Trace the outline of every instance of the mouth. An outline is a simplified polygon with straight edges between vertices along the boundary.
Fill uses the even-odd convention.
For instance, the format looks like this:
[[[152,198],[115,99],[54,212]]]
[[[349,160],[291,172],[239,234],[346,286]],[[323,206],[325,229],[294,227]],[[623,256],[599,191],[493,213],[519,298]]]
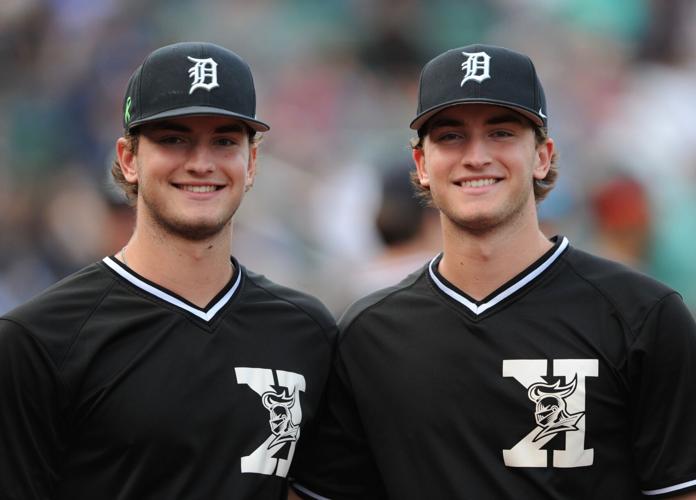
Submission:
[[[195,193],[208,193],[217,191],[222,189],[225,187],[222,185],[198,185],[178,184],[174,184],[175,188],[185,191]]]
[[[467,179],[454,182],[457,186],[471,188],[480,188],[490,186],[499,182],[499,179],[493,178],[482,178],[478,179]]]

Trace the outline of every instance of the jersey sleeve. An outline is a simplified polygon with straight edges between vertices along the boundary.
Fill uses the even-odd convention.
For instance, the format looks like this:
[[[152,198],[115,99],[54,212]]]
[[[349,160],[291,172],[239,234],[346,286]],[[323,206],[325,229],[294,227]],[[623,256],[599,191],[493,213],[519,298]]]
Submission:
[[[292,486],[301,497],[308,499],[318,499],[329,498],[337,500],[345,499],[378,500],[386,497],[374,459],[366,440],[365,433],[354,399],[347,372],[341,359],[340,346],[330,375],[316,427],[301,437],[291,473]]]
[[[53,363],[41,345],[23,328],[14,322],[0,318],[0,490],[3,499],[20,499],[25,500],[49,498],[57,477],[57,468],[60,445],[60,432],[58,395],[60,386]]]
[[[696,323],[676,292],[666,297],[651,311],[630,351],[628,358],[631,390],[631,414],[628,419],[633,422],[633,447],[643,494],[653,498],[678,495],[696,489]]]

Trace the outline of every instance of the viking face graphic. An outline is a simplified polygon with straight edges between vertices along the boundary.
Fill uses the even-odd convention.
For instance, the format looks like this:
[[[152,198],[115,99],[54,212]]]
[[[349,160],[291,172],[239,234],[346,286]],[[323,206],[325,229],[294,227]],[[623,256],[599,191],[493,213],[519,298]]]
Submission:
[[[293,423],[292,418],[291,409],[294,405],[296,400],[294,391],[290,395],[286,387],[280,392],[275,392],[271,391],[267,392],[262,395],[262,402],[264,406],[269,412],[269,424],[272,432],[276,437],[273,443],[282,442],[288,440],[295,440],[299,427]]]
[[[573,394],[577,387],[577,376],[569,384],[563,385],[558,381],[552,385],[541,383],[532,384],[528,390],[528,396],[530,400],[536,403],[535,410],[535,421],[541,429],[534,441],[549,435],[567,431],[577,430],[577,423],[585,412],[570,414],[567,408],[566,398]]]
[[[565,401],[561,398],[553,395],[543,397],[536,402],[535,416],[536,424],[542,427],[547,427],[560,419],[565,407]]]

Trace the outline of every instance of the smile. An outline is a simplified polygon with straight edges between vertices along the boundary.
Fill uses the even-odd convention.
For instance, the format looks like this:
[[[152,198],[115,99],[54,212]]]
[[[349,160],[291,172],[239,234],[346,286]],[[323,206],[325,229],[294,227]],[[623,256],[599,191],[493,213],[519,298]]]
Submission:
[[[456,184],[465,187],[469,187],[478,188],[492,185],[499,181],[493,178],[489,178],[487,179],[464,180]]]
[[[191,192],[198,193],[204,193],[213,192],[223,188],[223,186],[209,185],[175,185],[180,189]]]

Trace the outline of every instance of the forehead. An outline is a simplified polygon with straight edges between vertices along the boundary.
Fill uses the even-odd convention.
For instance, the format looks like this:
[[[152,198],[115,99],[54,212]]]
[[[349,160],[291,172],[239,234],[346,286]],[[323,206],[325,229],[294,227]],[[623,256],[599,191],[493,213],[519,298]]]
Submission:
[[[219,133],[223,132],[228,133],[248,133],[248,126],[242,121],[234,118],[218,115],[194,115],[169,118],[141,125],[141,130],[146,133],[162,130],[169,131],[206,133]]]
[[[524,116],[513,109],[499,105],[474,103],[468,104],[464,103],[449,107],[437,113],[427,121],[423,129],[426,133],[434,128],[444,126],[462,126],[478,124],[517,124],[524,127],[534,128],[532,122]]]

